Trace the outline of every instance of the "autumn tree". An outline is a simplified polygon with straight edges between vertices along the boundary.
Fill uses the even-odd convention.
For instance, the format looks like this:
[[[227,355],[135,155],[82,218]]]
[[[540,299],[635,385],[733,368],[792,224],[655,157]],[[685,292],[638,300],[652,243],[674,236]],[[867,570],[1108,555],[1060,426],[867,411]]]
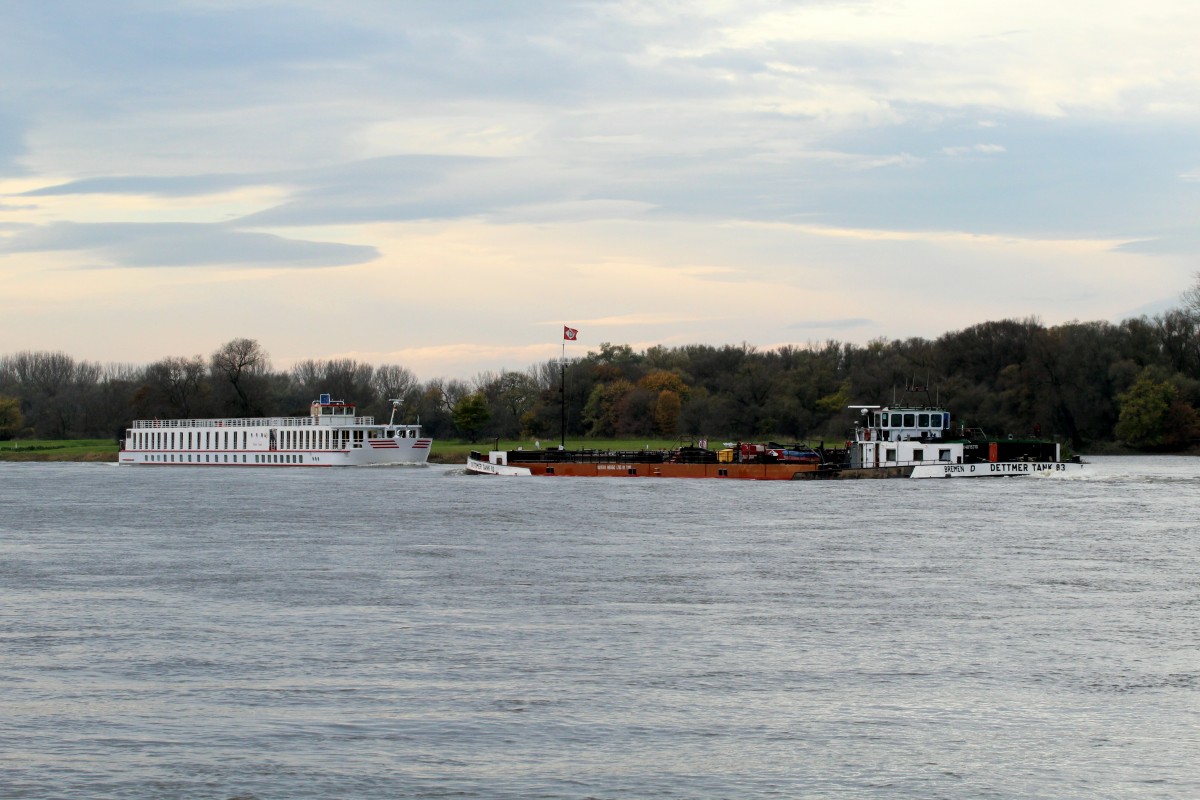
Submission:
[[[210,359],[210,369],[215,380],[223,381],[236,395],[236,408],[245,415],[264,412],[266,383],[263,379],[270,370],[269,355],[256,340],[245,338],[237,338],[223,345],[213,353]]]
[[[24,419],[20,409],[20,402],[16,397],[0,396],[0,440],[8,440],[18,435],[24,424]]]
[[[617,433],[621,419],[622,404],[625,399],[636,387],[629,381],[622,378],[610,382],[598,384],[594,387],[582,412],[588,435],[595,437],[611,437]]]
[[[206,376],[205,362],[200,355],[189,358],[185,357],[168,357],[149,365],[145,371],[145,383],[165,409],[163,413],[182,418],[192,418],[196,402],[209,388],[205,380]]]
[[[1129,390],[1119,396],[1120,414],[1115,433],[1120,440],[1135,447],[1154,448],[1164,445],[1167,433],[1166,424],[1173,404],[1177,398],[1177,389],[1167,381],[1157,379],[1151,369],[1144,371]]]
[[[656,428],[663,437],[673,437],[678,433],[682,403],[679,393],[665,388],[658,394],[654,414]]]
[[[327,393],[336,399],[342,399],[359,407],[364,414],[377,400],[374,378],[375,369],[370,365],[351,359],[309,360],[297,362],[290,372],[293,390],[289,399],[296,411],[306,407],[321,394]]]
[[[1200,272],[1194,273],[1194,281],[1193,285],[1182,293],[1181,298],[1183,302],[1184,310],[1194,316],[1200,319]]]
[[[454,405],[452,415],[454,423],[459,432],[472,443],[477,441],[479,435],[487,424],[490,417],[487,401],[483,394],[478,392],[461,398]]]
[[[86,403],[87,397],[94,389],[101,371],[99,364],[76,360],[67,353],[24,351],[5,359],[4,371],[11,374],[16,391],[12,393],[20,398],[25,419],[37,435],[57,439],[76,433],[76,424]]]

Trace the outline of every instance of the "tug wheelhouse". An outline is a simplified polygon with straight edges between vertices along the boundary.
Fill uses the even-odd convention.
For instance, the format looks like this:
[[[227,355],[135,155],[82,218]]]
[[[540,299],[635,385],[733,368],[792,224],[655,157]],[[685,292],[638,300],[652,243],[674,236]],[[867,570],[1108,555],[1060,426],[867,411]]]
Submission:
[[[930,463],[961,464],[964,456],[963,441],[947,439],[950,431],[950,413],[939,408],[853,406],[861,410],[862,423],[854,429],[854,438],[849,446],[851,468],[894,467]]]
[[[852,406],[860,411],[861,421],[854,429],[852,441],[847,442],[848,454],[847,471],[859,477],[883,476],[905,476],[915,478],[1009,476],[1048,473],[1081,473],[1084,467],[1079,460],[1063,461],[1060,444],[1035,436],[989,437],[979,428],[952,428],[950,412],[938,407],[904,407]]]

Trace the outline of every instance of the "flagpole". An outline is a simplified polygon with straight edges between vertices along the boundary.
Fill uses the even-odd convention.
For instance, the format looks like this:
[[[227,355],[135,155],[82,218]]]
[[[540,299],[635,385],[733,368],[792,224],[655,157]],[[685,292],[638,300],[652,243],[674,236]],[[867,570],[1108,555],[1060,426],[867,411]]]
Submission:
[[[562,357],[560,360],[560,430],[561,437],[560,442],[561,449],[565,450],[565,435],[566,421],[565,398],[565,345],[566,337],[564,332],[564,338],[562,344]]]
[[[560,361],[560,398],[561,414],[560,429],[561,433],[560,448],[565,450],[566,415],[565,398],[565,370],[566,364],[565,347],[566,341],[577,341],[578,331],[568,326],[564,325],[563,331],[562,354]]]

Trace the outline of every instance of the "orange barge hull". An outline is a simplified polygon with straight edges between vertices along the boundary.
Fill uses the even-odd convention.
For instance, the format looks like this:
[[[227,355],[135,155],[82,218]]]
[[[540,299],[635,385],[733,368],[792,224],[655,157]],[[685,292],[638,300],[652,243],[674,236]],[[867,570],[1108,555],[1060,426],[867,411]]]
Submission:
[[[528,468],[532,476],[597,477],[642,477],[771,480],[796,480],[814,477],[819,467],[814,464],[753,464],[731,463],[693,464],[671,463],[625,463],[619,462],[597,463],[557,462],[553,463],[535,462],[522,462],[514,460],[509,462],[511,466]]]

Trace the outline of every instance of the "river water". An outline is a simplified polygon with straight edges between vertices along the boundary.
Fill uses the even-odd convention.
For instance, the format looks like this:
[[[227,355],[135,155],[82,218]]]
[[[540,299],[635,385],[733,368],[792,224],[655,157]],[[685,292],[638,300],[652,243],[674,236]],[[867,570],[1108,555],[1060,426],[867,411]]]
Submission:
[[[470,477],[446,467],[327,470],[155,469],[76,464],[0,464],[0,797],[7,798],[1030,798],[1200,797],[1200,462],[1197,458],[1095,458],[1088,478],[802,483]]]

